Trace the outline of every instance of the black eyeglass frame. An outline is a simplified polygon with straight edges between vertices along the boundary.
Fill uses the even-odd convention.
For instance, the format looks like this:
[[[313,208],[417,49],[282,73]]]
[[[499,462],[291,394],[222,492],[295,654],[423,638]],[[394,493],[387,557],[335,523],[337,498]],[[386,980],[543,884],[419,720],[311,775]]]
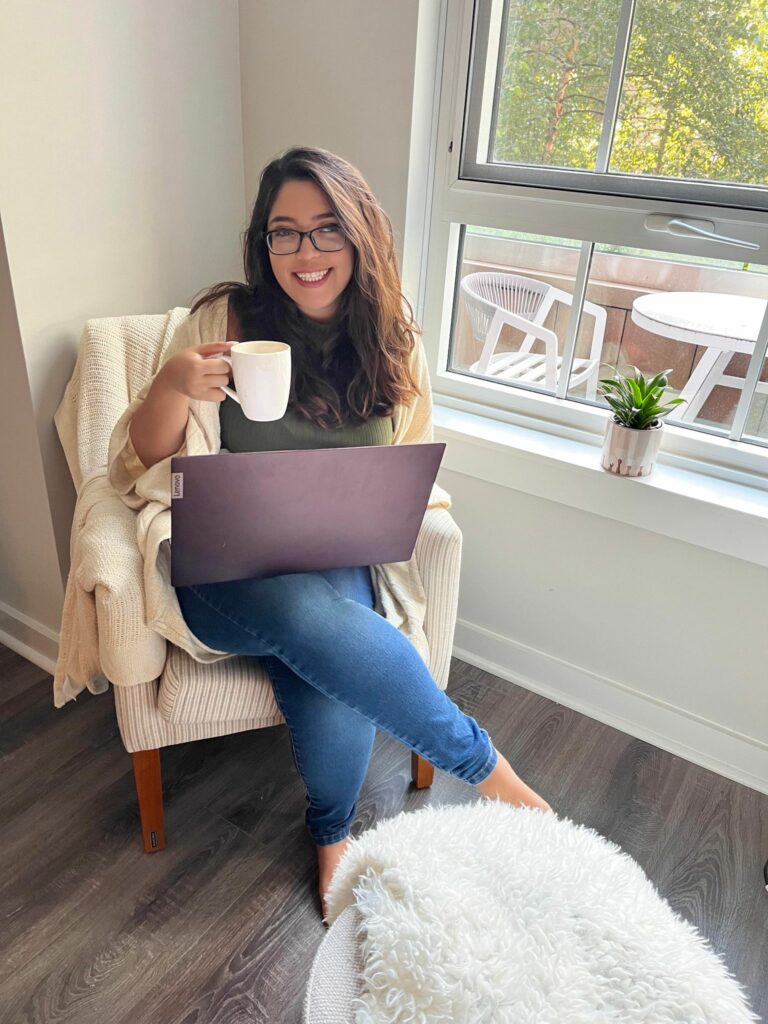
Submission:
[[[320,232],[331,225],[321,225],[308,231],[298,231],[297,229],[285,228],[278,228],[263,232],[263,237],[270,252],[274,255],[292,255],[299,251],[303,242],[304,237],[309,237],[311,243],[316,250],[320,252],[337,252],[342,250],[347,241],[347,237],[344,231],[339,226],[337,229],[343,237],[342,245],[337,248],[331,249],[321,249],[315,240],[314,236],[315,232]],[[271,244],[271,236],[278,231],[290,231],[299,236],[297,247],[290,252],[275,252]]]

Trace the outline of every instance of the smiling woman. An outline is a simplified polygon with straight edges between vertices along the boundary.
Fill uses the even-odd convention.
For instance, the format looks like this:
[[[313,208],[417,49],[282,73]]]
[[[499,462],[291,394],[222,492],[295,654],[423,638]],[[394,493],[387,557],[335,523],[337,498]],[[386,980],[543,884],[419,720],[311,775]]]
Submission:
[[[305,316],[317,320],[330,320],[337,314],[341,295],[352,277],[354,263],[352,246],[337,221],[336,215],[328,208],[328,200],[322,190],[312,181],[292,180],[284,184],[277,195],[268,223],[266,239],[270,252],[270,263],[277,282]]]
[[[150,442],[156,463],[172,454],[185,454],[184,441],[206,435],[205,455],[224,448],[232,452],[431,443],[432,413],[429,378],[418,333],[402,294],[390,223],[360,173],[342,159],[319,149],[292,149],[269,164],[263,172],[244,246],[245,283],[227,282],[208,290],[176,333],[146,394],[117,426],[109,475],[125,495],[141,486]],[[295,763],[307,790],[306,824],[317,849],[321,901],[348,839],[377,728],[400,740],[421,758],[477,787],[481,795],[548,810],[548,805],[518,777],[485,731],[449,698],[426,662],[425,591],[415,559],[390,565],[359,565],[180,587],[163,599],[169,615],[180,614],[176,639],[201,661],[228,654],[259,658],[269,676],[275,700],[289,728]],[[230,365],[220,357],[233,339],[245,339],[279,340],[290,345],[292,381],[286,414],[277,421],[247,420],[240,405],[224,394]],[[447,515],[448,496],[436,486],[427,507]],[[306,517],[312,514],[312,493],[302,496]],[[135,450],[125,440],[126,421]]]
[[[245,283],[225,282],[207,291],[193,306],[192,312],[227,295],[231,322],[237,324],[237,338],[275,337],[291,345],[293,366],[291,410],[324,430],[336,430],[347,424],[362,424],[376,417],[391,416],[397,404],[409,404],[418,394],[409,370],[417,329],[402,295],[390,221],[360,173],[343,159],[320,149],[292,148],[268,164],[263,171],[244,245]]]

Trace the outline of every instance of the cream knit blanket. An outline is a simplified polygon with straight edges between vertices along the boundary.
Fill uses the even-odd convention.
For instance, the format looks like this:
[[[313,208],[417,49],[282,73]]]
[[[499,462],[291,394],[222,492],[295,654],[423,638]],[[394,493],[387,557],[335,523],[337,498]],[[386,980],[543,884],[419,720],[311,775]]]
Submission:
[[[226,338],[227,300],[222,299],[189,317],[187,309],[175,309],[162,317],[132,317],[87,323],[76,368],[55,419],[78,493],[71,543],[71,568],[66,591],[59,655],[54,681],[54,702],[59,707],[87,686],[96,693],[104,687],[104,676],[117,685],[139,684],[161,675],[168,640],[202,663],[231,656],[203,645],[186,627],[170,577],[170,456],[148,469],[141,464],[130,441],[128,423],[145,398],[158,367],[182,349]],[[408,637],[426,661],[429,650],[423,628],[426,600],[414,558],[409,561],[371,567],[379,611]],[[413,349],[412,372],[422,397],[395,411],[393,443],[423,443],[433,440],[431,387],[421,341]],[[191,401],[185,440],[176,455],[213,454],[220,450],[218,403]],[[435,485],[428,508],[450,508],[449,495]]]

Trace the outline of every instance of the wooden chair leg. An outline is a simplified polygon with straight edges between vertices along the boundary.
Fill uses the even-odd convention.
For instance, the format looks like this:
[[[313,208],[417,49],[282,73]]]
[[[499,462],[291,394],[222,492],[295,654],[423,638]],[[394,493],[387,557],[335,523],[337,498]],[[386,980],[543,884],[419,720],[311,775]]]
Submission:
[[[132,752],[133,767],[139,808],[144,848],[145,852],[158,852],[165,847],[163,803],[160,754],[160,749]]]
[[[434,777],[434,766],[429,762],[412,751],[411,758],[411,767],[412,779],[414,786],[418,789],[427,788],[432,785]]]

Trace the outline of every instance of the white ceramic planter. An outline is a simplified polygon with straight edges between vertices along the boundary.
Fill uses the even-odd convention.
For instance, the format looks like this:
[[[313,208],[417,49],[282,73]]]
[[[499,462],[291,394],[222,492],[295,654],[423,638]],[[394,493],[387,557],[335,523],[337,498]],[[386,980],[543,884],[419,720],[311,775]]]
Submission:
[[[656,427],[643,430],[623,426],[611,417],[608,422],[602,453],[601,465],[603,469],[619,475],[634,476],[646,476],[650,474],[655,464],[662,438],[663,424],[659,423]]]

